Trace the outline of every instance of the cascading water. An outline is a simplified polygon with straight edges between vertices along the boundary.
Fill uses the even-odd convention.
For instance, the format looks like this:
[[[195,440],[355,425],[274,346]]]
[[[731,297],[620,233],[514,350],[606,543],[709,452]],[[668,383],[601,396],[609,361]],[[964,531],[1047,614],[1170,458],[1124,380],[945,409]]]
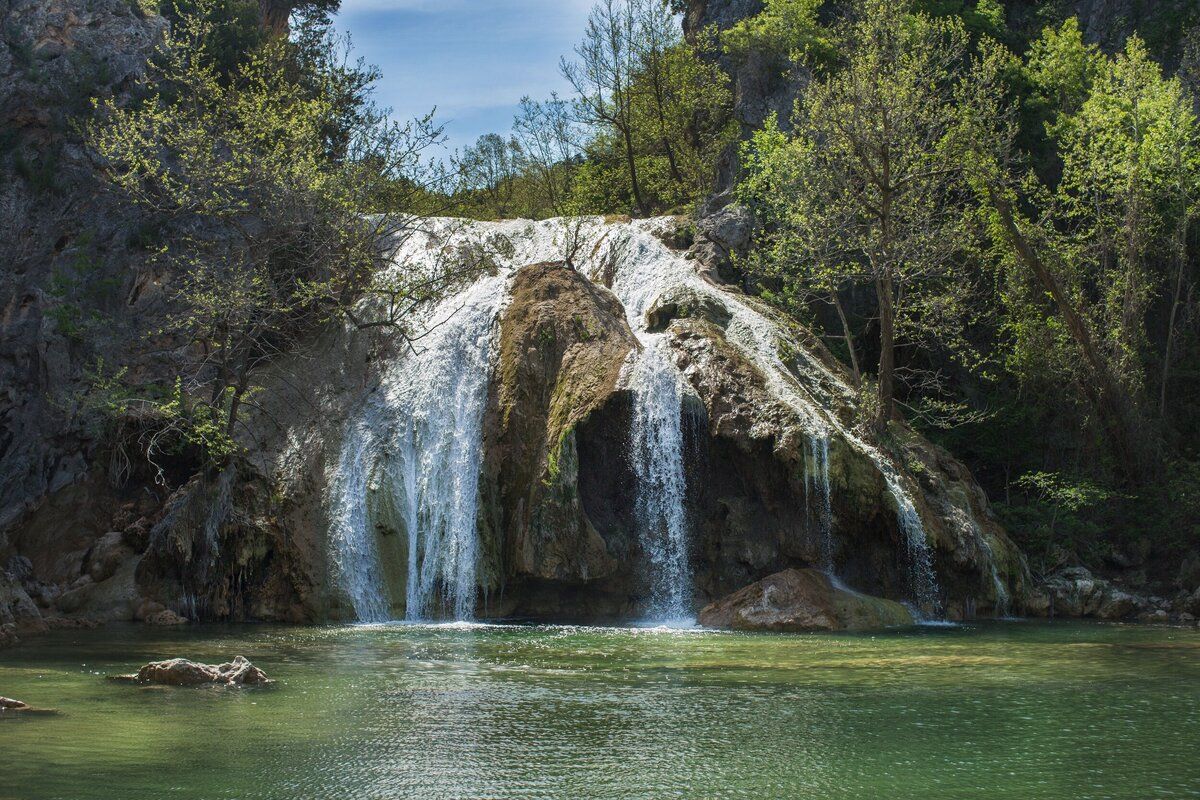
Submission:
[[[669,346],[662,335],[649,335],[649,343],[633,365],[628,383],[634,398],[634,410],[630,444],[634,471],[637,481],[637,514],[643,548],[649,559],[651,594],[648,616],[652,620],[662,622],[684,621],[691,617],[691,574],[685,508],[686,482],[683,462],[682,389],[679,373],[670,359]]]
[[[679,258],[646,233],[630,226],[623,237],[610,238],[606,232],[593,248],[593,270],[613,268],[611,289],[623,305],[629,326],[642,347],[625,371],[625,381],[634,398],[630,448],[635,475],[640,542],[649,562],[650,602],[646,611],[648,621],[685,626],[693,624],[692,576],[686,506],[686,476],[684,466],[683,399],[688,387],[672,357],[667,334],[649,332],[646,314],[664,292],[680,284]],[[602,252],[600,246],[607,242],[609,249]],[[593,279],[601,277],[593,271]]]
[[[464,620],[474,618],[480,550],[477,529],[478,483],[482,452],[482,422],[495,343],[496,319],[505,299],[505,276],[493,274],[440,304],[426,320],[430,333],[418,343],[419,349],[394,362],[348,434],[333,482],[333,540],[338,573],[359,621],[380,621],[391,617],[392,598],[380,561],[376,527],[401,529],[407,540],[405,619],[418,620],[441,614]],[[425,253],[413,246],[398,256],[419,259]]]
[[[807,517],[809,523],[817,527],[819,550],[820,568],[831,576],[835,574],[834,547],[832,528],[832,495],[829,474],[829,439],[825,437],[809,437],[809,461],[812,465],[811,470],[806,464],[805,481],[806,485]]]
[[[417,619],[440,613],[468,620],[476,607],[480,550],[476,528],[482,421],[499,314],[506,302],[506,277],[516,266],[571,257],[577,269],[613,290],[641,347],[622,377],[635,402],[630,452],[638,480],[638,513],[652,581],[650,615],[658,620],[690,618],[692,593],[681,411],[690,386],[671,358],[670,334],[648,331],[647,313],[666,292],[684,289],[722,306],[729,315],[724,334],[764,375],[769,392],[793,410],[809,437],[807,488],[818,537],[821,568],[834,572],[829,447],[834,435],[872,460],[884,475],[906,539],[913,595],[918,606],[937,609],[939,595],[928,542],[917,511],[890,459],[845,426],[828,408],[854,405],[856,393],[841,376],[803,349],[788,348],[787,364],[780,349],[790,339],[770,309],[757,300],[711,286],[697,275],[693,264],[658,240],[669,220],[643,220],[615,225],[592,219],[471,223],[435,221],[428,236],[413,238],[397,256],[397,264],[435,260],[454,236],[475,247],[503,238],[494,258],[497,272],[441,304],[429,317],[438,323],[417,352],[392,363],[376,395],[350,427],[332,483],[335,571],[361,620],[389,618],[392,600],[381,559],[377,530],[403,531],[407,547],[406,617]]]
[[[369,524],[365,499],[371,465],[369,461],[374,442],[371,429],[360,419],[352,424],[342,448],[331,486],[331,541],[334,557],[332,566],[337,575],[337,582],[347,594],[357,619],[362,622],[381,622],[390,618],[390,603],[375,538]]]
[[[901,486],[898,477],[891,469],[884,471],[887,486],[897,506],[897,521],[901,532],[905,539],[912,595],[917,611],[922,615],[932,613],[935,618],[940,614],[940,593],[933,565],[933,554],[919,515],[911,499]]]

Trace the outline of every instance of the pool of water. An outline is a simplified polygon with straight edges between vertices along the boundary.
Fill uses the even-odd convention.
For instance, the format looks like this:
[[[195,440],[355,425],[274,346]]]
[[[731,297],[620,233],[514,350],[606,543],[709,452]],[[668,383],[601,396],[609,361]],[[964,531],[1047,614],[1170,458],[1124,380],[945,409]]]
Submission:
[[[0,719],[0,798],[543,798],[1153,798],[1200,797],[1200,632],[1182,628],[1013,622],[916,629],[871,635],[764,635],[588,627],[450,626],[112,628],[54,633],[0,653],[0,694],[61,710],[59,716]],[[145,661],[179,655],[210,661],[225,660],[242,653],[279,681],[273,688],[240,690],[139,687],[112,683],[103,676],[134,670]]]

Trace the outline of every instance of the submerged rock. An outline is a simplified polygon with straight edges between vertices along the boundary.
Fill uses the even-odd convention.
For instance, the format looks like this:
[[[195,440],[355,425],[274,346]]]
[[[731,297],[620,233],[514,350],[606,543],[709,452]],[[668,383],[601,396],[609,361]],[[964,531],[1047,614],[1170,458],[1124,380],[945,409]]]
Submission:
[[[835,584],[826,574],[814,569],[788,569],[769,576],[709,605],[700,612],[699,621],[703,626],[739,630],[785,632],[863,630],[913,624],[913,619],[909,611],[899,603],[859,593]]]
[[[214,684],[233,686],[252,685],[264,685],[272,683],[265,673],[242,656],[237,656],[230,662],[217,665],[206,664],[178,658],[146,664],[135,674],[114,676],[113,680],[132,683],[180,686],[192,686]]]
[[[22,701],[0,696],[0,717],[10,713],[33,714],[54,714],[58,713],[55,709],[46,709],[34,707]]]

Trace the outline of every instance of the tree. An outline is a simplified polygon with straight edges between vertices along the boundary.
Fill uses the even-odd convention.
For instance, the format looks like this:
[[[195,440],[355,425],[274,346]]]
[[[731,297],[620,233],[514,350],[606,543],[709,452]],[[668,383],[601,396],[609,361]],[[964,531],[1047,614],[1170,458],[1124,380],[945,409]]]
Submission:
[[[295,44],[274,37],[246,57],[229,76],[220,74],[208,46],[216,29],[209,16],[183,16],[167,39],[154,69],[144,79],[139,103],[102,102],[87,137],[113,185],[167,233],[167,244],[153,254],[167,277],[172,306],[162,336],[181,336],[178,389],[158,410],[190,422],[203,439],[211,461],[228,458],[241,407],[252,402],[262,365],[299,348],[308,334],[327,321],[341,319],[362,327],[385,328],[405,342],[417,334],[410,326],[412,310],[437,298],[470,267],[460,264],[420,274],[400,266],[383,270],[392,250],[420,221],[395,202],[420,192],[396,190],[399,185],[425,188],[440,181],[441,171],[423,161],[422,151],[441,140],[440,130],[427,118],[405,125],[381,122],[383,116],[368,109],[348,114],[334,74],[324,72],[296,74],[312,64],[332,63],[330,54],[297,54]],[[326,37],[320,46],[334,48],[338,44]]]
[[[744,148],[748,176],[739,189],[741,197],[759,216],[759,255],[753,267],[794,293],[823,295],[838,305],[838,294],[849,286],[870,287],[874,291],[879,347],[874,425],[882,430],[895,415],[897,338],[933,331],[944,344],[953,339],[962,302],[955,295],[967,282],[955,279],[964,245],[961,223],[965,202],[957,105],[968,36],[959,21],[912,14],[902,4],[883,0],[864,0],[855,6],[856,18],[837,32],[844,60],[828,77],[814,82],[798,103],[791,138],[771,123]],[[854,364],[854,338],[839,304],[845,339]]]
[[[638,24],[645,6],[654,0],[601,0],[591,10],[582,42],[574,48],[578,61],[560,60],[560,70],[577,94],[576,105],[580,118],[586,123],[611,127],[620,141],[635,212],[642,213],[647,209],[639,182],[634,141],[633,96],[632,85],[638,64],[635,40],[638,34]]]
[[[578,135],[571,117],[569,103],[552,94],[549,100],[538,102],[526,96],[521,99],[519,113],[514,117],[513,134],[520,147],[520,164],[522,173],[536,184],[537,192],[554,215],[566,214],[565,203],[568,195],[571,164],[577,153],[576,143]]]
[[[486,213],[493,218],[504,218],[510,215],[519,168],[523,158],[520,145],[515,138],[505,139],[498,134],[490,133],[480,137],[475,144],[464,151],[459,164],[464,189],[473,192],[484,200]]]
[[[260,28],[270,36],[277,37],[286,37],[289,33],[291,15],[298,13],[317,15],[325,18],[339,10],[341,0],[258,0]]]
[[[660,207],[676,207],[698,202],[710,192],[716,177],[716,166],[723,150],[736,139],[736,124],[732,115],[732,95],[727,74],[701,51],[711,51],[714,46],[710,37],[697,34],[692,42],[684,42],[663,6],[643,19],[638,39],[639,65],[633,84],[635,135],[639,157],[646,166],[641,173],[650,177],[642,184],[647,193]]]
[[[1047,123],[1047,132],[1062,165],[1058,180],[1022,171],[1002,98],[976,94],[973,104],[989,106],[976,117],[989,122],[975,128],[968,137],[975,149],[971,176],[991,217],[991,230],[1005,284],[1007,327],[1019,376],[1053,359],[1050,376],[1067,374],[1098,417],[1117,469],[1127,483],[1138,484],[1154,473],[1154,435],[1146,413],[1145,393],[1158,370],[1160,418],[1164,412],[1180,309],[1194,259],[1188,253],[1190,220],[1194,217],[1200,152],[1192,103],[1177,79],[1165,79],[1137,37],[1131,37],[1124,52],[1108,59],[1081,45],[1075,25],[1046,31],[1026,62],[1043,94],[1059,98],[1057,114]],[[1153,356],[1148,326],[1156,296],[1171,295],[1163,353]],[[1065,69],[1046,69],[1046,63],[1075,65]],[[1047,298],[1052,314],[1042,313]]]

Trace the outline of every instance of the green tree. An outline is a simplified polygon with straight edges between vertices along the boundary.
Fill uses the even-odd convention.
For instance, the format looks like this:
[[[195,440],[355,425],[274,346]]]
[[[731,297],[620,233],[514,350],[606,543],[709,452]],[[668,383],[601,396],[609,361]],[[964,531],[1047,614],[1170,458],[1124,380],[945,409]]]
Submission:
[[[958,102],[967,37],[961,22],[910,13],[901,3],[866,0],[855,5],[856,18],[837,33],[844,60],[828,77],[814,82],[798,103],[790,138],[773,123],[755,135],[743,152],[748,174],[738,191],[762,223],[758,236],[759,254],[752,267],[796,297],[823,296],[837,306],[852,364],[856,363],[854,336],[838,301],[839,293],[854,286],[869,287],[874,291],[879,347],[874,424],[883,429],[895,414],[897,338],[932,332],[945,344],[952,343],[962,308],[957,275],[964,246],[961,221],[965,207]]]
[[[567,213],[566,205],[577,149],[578,132],[571,116],[569,103],[555,94],[545,101],[533,101],[528,96],[521,99],[519,112],[514,118],[513,135],[520,146],[520,166],[523,177],[530,184],[532,197],[525,205],[531,210],[531,216],[541,216],[544,209],[555,215]]]
[[[591,11],[582,41],[575,49],[577,60],[573,61],[563,58],[560,64],[561,72],[576,92],[576,105],[580,119],[588,124],[611,129],[620,143],[635,212],[642,213],[647,209],[639,179],[634,140],[634,99],[632,85],[638,64],[635,39],[639,34],[639,19],[645,5],[654,0],[601,0]]]
[[[173,309],[162,335],[183,337],[180,390],[162,409],[179,417],[205,420],[205,429],[232,439],[243,403],[251,402],[262,366],[279,356],[295,350],[318,325],[341,318],[361,327],[384,327],[402,338],[412,336],[410,311],[437,298],[457,276],[453,265],[430,275],[403,269],[381,270],[391,248],[410,233],[417,221],[400,207],[380,208],[380,198],[413,197],[395,191],[396,184],[425,188],[441,176],[420,157],[423,150],[440,139],[440,131],[427,119],[406,125],[383,123],[377,112],[348,113],[337,83],[342,76],[323,71],[296,74],[324,59],[297,53],[295,44],[277,37],[267,40],[226,75],[208,47],[217,31],[210,14],[184,15],[167,39],[137,103],[101,102],[87,136],[114,186],[166,232],[166,244],[153,254],[167,277]],[[229,451],[214,434],[211,451],[223,459]]]
[[[1116,468],[1129,483],[1140,483],[1154,473],[1156,442],[1161,440],[1146,412],[1146,393],[1158,379],[1160,415],[1164,410],[1186,289],[1191,285],[1194,258],[1188,251],[1190,223],[1196,212],[1197,126],[1191,101],[1177,79],[1165,79],[1139,39],[1131,37],[1124,52],[1108,59],[1080,46],[1073,25],[1045,34],[1045,42],[1031,49],[1030,61],[1042,92],[1059,99],[1060,111],[1046,126],[1062,166],[1060,178],[1054,182],[1020,170],[1020,156],[1013,152],[1011,123],[973,131],[975,181],[989,210],[997,260],[1003,270],[1006,329],[1012,352],[1009,362],[1023,380],[1040,371],[1050,379],[1068,377],[1101,423]],[[1165,294],[1172,296],[1162,351],[1156,353],[1149,334],[1155,298]],[[1068,52],[1069,69],[1044,68],[1050,51]],[[993,97],[988,115],[994,120],[1013,116]]]
[[[524,158],[520,144],[515,138],[505,139],[494,132],[479,137],[475,144],[464,151],[460,159],[459,168],[462,178],[462,190],[471,194],[482,204],[481,210],[485,216],[495,219],[508,217],[512,210],[520,168]]]

